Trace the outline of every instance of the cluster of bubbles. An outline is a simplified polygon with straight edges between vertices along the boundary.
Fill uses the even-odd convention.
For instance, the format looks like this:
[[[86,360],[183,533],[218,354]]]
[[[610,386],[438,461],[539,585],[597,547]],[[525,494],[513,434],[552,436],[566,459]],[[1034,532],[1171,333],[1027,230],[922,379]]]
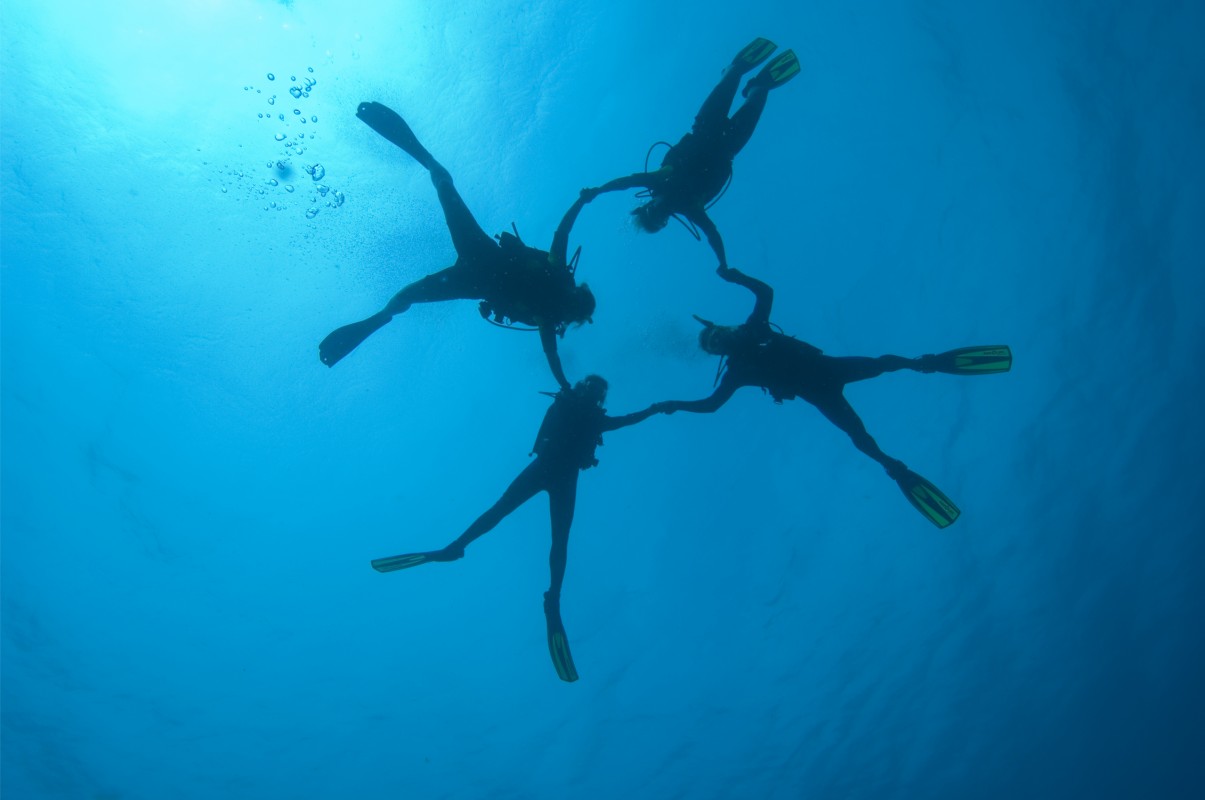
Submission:
[[[320,122],[316,114],[306,114],[303,107],[318,83],[313,67],[307,67],[306,74],[289,76],[288,100],[283,99],[284,93],[273,93],[272,89],[279,86],[275,73],[269,72],[265,76],[269,83],[266,100],[267,109],[258,112],[257,118],[273,126],[273,139],[280,149],[276,155],[265,163],[268,172],[258,175],[249,170],[228,168],[226,174],[231,181],[223,181],[220,192],[228,194],[232,188],[240,189],[246,197],[263,203],[265,211],[283,211],[298,203],[305,206],[305,217],[314,219],[323,208],[338,209],[346,200],[343,193],[325,183],[326,171],[322,164],[305,156],[317,137],[315,126]],[[247,84],[243,91],[263,96],[266,89]]]

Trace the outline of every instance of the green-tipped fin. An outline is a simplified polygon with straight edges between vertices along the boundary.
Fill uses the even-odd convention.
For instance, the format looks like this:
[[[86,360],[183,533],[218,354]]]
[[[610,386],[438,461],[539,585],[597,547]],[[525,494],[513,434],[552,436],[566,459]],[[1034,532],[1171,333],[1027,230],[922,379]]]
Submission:
[[[1012,355],[1010,347],[1006,345],[989,345],[958,348],[933,356],[922,357],[932,371],[958,375],[978,375],[1008,372],[1012,365]]]
[[[566,634],[563,628],[554,629],[550,627],[548,634],[548,645],[553,664],[558,676],[562,681],[569,682],[577,681],[579,677],[572,658]]]
[[[567,638],[560,615],[559,606],[559,596],[554,596],[550,593],[545,593],[544,606],[547,628],[547,638],[549,651],[555,669],[561,681],[570,682],[578,681],[578,675],[571,654]]]
[[[745,47],[733,60],[733,64],[744,72],[750,70],[763,62],[778,46],[766,38],[757,38]]]
[[[371,566],[377,571],[384,573],[414,567],[434,561],[433,552],[403,554],[391,557],[376,559],[371,562]]]
[[[898,481],[901,489],[908,500],[917,510],[939,528],[946,528],[957,520],[961,512],[949,498],[926,479],[910,471]]]
[[[768,90],[784,85],[801,71],[801,66],[796,55],[793,50],[789,50],[772,59],[754,80],[765,85]]]

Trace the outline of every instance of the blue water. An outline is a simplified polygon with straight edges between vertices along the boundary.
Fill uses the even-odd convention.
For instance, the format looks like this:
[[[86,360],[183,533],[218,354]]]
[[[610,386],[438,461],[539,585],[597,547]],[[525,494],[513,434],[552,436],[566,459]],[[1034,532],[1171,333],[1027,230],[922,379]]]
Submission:
[[[10,0],[3,5],[2,205],[3,309],[3,798],[1172,798],[1205,796],[1205,498],[1199,365],[1205,361],[1205,5],[1188,2],[775,2],[686,6],[667,2],[394,3],[239,0],[55,4]],[[319,363],[315,345],[331,329],[376,311],[400,286],[451,263],[454,255],[426,172],[354,118],[359,101],[375,99],[403,112],[491,233],[511,226],[542,247],[580,188],[639,170],[650,143],[680,136],[733,53],[757,35],[800,53],[803,75],[776,91],[714,214],[734,265],[776,286],[775,321],[833,355],[923,354],[966,344],[1008,342],[1017,359],[1011,374],[970,379],[902,371],[851,387],[847,395],[883,448],[943,488],[964,510],[955,526],[938,532],[911,508],[882,470],[809,406],[743,390],[716,415],[674,414],[611,434],[581,481],[562,609],[581,680],[562,684],[550,666],[540,602],[547,578],[548,520],[541,495],[454,562],[381,576],[369,559],[447,544],[522,470],[553,384],[534,336],[486,326],[470,301],[413,307],[332,370]],[[735,324],[750,311],[749,293],[716,279],[712,253],[677,226],[649,236],[629,224],[630,195],[610,194],[588,206],[571,237],[599,303],[593,325],[568,333],[560,348],[571,379],[594,371],[610,379],[612,414],[710,393],[716,362],[698,349],[692,313]]]

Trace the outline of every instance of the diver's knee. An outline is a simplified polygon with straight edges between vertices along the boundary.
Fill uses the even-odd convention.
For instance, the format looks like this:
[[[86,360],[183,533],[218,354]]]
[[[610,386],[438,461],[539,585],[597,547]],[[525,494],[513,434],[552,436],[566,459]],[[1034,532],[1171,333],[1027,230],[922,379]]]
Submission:
[[[443,186],[453,186],[452,178],[448,170],[441,165],[436,164],[430,168],[431,179],[433,184],[437,189]]]

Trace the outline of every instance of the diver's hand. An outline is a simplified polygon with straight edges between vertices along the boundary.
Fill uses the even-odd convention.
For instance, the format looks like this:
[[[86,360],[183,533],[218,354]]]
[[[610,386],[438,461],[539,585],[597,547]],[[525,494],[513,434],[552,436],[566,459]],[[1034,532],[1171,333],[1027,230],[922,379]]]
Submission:
[[[651,407],[654,413],[663,413],[668,415],[672,414],[679,409],[679,404],[674,401],[661,401],[652,404]]]
[[[594,199],[601,193],[601,189],[597,187],[587,187],[580,190],[580,197],[584,202],[590,202]]]

